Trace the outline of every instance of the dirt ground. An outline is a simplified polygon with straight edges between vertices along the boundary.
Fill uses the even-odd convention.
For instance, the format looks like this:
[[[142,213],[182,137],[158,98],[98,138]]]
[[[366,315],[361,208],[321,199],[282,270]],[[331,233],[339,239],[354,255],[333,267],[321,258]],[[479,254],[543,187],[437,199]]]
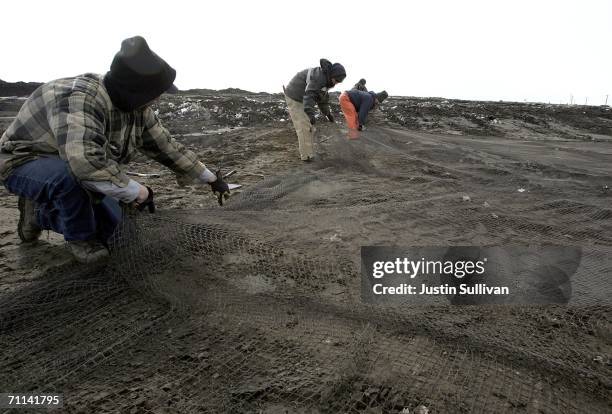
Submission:
[[[323,151],[333,143],[332,152],[339,166],[367,151],[366,146],[381,151],[389,151],[389,145],[381,141],[391,140],[391,165],[366,167],[400,175],[391,181],[409,183],[409,194],[401,195],[408,200],[419,200],[439,194],[460,200],[463,195],[453,188],[464,176],[475,177],[478,182],[471,191],[484,191],[481,202],[499,206],[509,203],[528,203],[530,186],[539,189],[538,200],[555,195],[562,187],[564,198],[581,199],[584,192],[596,201],[598,208],[608,209],[611,191],[612,112],[609,107],[587,107],[559,105],[459,101],[455,100],[392,97],[370,116],[375,129],[357,144],[339,148],[333,137],[341,133],[342,116],[336,104],[337,125],[320,124],[318,136]],[[284,101],[280,95],[257,94],[230,90],[224,94],[209,90],[207,95],[165,96],[156,109],[162,122],[174,135],[211,167],[237,171],[233,178],[245,187],[238,193],[266,178],[282,175],[303,167],[297,156],[297,144]],[[46,233],[40,246],[21,246],[14,231],[17,218],[16,199],[1,188],[0,207],[3,219],[0,225],[0,265],[5,271],[1,280],[25,280],[69,258],[64,252],[50,246],[62,244],[62,238]],[[208,188],[197,186],[179,187],[171,172],[142,158],[129,166],[128,170],[143,173],[160,173],[162,177],[140,180],[155,189],[157,202],[162,209],[189,209],[215,206],[214,199],[208,195]],[[0,98],[0,134],[4,131],[26,98]],[[316,204],[346,205],[346,199],[327,198],[334,189],[315,189]],[[314,170],[334,166],[334,159],[326,160],[324,153],[318,163],[312,166]],[[393,189],[379,191],[392,199],[399,197]],[[486,197],[488,188],[495,188],[497,200]],[[463,171],[449,169],[449,163],[456,163]],[[372,183],[373,189],[381,184],[376,176]],[[515,193],[521,186],[527,188],[524,194]],[[499,192],[510,181],[513,186]],[[398,152],[407,158],[397,160]],[[0,290],[8,288],[3,282]]]
[[[384,413],[415,412],[422,404],[432,412],[610,412],[612,330],[609,301],[610,249],[612,245],[612,115],[611,108],[393,97],[372,115],[370,126],[357,140],[349,140],[336,104],[337,123],[318,122],[317,159],[306,165],[298,159],[296,136],[280,95],[208,92],[165,97],[155,108],[163,124],[209,166],[238,171],[230,180],[244,186],[221,208],[205,186],[178,186],[171,172],[142,158],[126,168],[137,173],[160,173],[159,177],[140,180],[155,189],[158,219],[142,219],[146,264],[127,285],[92,276],[88,294],[79,290],[81,269],[58,283],[73,290],[60,303],[46,298],[54,312],[46,316],[44,306],[25,300],[13,309],[34,314],[23,317],[22,331],[10,329],[6,313],[0,321],[0,337],[8,356],[1,364],[15,383],[35,389],[45,385],[65,392],[67,412],[123,412]],[[577,245],[589,250],[590,258],[604,257],[603,266],[574,288],[597,299],[596,307],[488,308],[410,307],[399,314],[360,305],[360,246],[510,245],[523,243]],[[54,269],[72,265],[60,236],[46,233],[37,244],[25,245],[18,241],[16,199],[2,188],[0,200],[0,298],[25,297],[38,286],[53,287]],[[193,304],[186,310],[153,301],[141,291],[160,288]],[[24,100],[0,97],[0,133]],[[44,344],[40,330],[60,324],[67,327]],[[23,340],[32,341],[30,362],[23,354]],[[158,258],[180,252],[194,260]],[[28,325],[35,316],[45,321],[36,330]],[[166,239],[163,247],[151,242]]]

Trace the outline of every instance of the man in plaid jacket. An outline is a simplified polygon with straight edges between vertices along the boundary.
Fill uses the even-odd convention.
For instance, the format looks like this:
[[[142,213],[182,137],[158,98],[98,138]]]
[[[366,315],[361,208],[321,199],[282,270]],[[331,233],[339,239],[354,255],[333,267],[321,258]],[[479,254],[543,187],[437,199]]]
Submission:
[[[87,74],[52,81],[41,86],[26,101],[15,119],[0,139],[0,150],[10,156],[0,167],[0,179],[9,191],[19,196],[20,218],[18,228],[19,237],[25,242],[37,241],[42,229],[48,229],[63,234],[68,248],[78,261],[90,263],[108,256],[106,243],[121,218],[120,201],[137,207],[152,200],[152,190],[127,176],[121,167],[138,151],[168,167],[179,176],[210,184],[213,191],[225,196],[230,192],[227,184],[198,160],[195,154],[173,139],[157,118],[150,106],[162,93],[174,90],[175,70],[149,48],[144,38],[137,36],[123,41],[106,75]]]

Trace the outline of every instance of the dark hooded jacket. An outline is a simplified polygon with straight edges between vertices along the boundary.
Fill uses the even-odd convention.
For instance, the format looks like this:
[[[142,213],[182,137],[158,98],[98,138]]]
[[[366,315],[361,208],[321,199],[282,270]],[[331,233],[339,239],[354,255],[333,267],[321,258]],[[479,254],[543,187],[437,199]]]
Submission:
[[[358,113],[359,125],[365,125],[369,111],[373,109],[375,105],[376,100],[376,96],[375,92],[365,92],[354,89],[346,92],[349,96],[349,98]]]
[[[330,74],[332,65],[327,59],[320,59],[320,67],[306,69],[297,73],[285,88],[285,93],[289,98],[304,104],[304,111],[310,116],[314,116],[315,112],[315,105],[318,105],[322,113],[328,115],[330,112],[328,88],[333,87]]]

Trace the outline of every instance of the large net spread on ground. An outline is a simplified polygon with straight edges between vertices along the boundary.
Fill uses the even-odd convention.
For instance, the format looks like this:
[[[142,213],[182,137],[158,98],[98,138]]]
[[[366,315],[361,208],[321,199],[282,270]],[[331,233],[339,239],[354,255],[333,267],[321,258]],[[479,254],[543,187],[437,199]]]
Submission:
[[[610,196],[604,184],[611,179],[610,144],[600,143],[506,141],[498,139],[432,136],[382,128],[369,131],[357,140],[347,140],[339,134],[319,135],[318,161],[265,180],[233,197],[225,207],[186,211],[168,211],[130,216],[117,231],[112,246],[113,261],[95,268],[74,265],[57,268],[21,290],[0,298],[0,390],[63,392],[66,412],[246,413],[400,413],[424,404],[432,412],[610,413],[611,308],[600,302],[541,306],[453,306],[444,302],[434,306],[372,306],[361,302],[359,248],[363,245],[431,246],[450,245],[563,244],[583,247],[583,264],[593,267],[593,279],[573,288],[609,293],[609,249],[612,245]]]

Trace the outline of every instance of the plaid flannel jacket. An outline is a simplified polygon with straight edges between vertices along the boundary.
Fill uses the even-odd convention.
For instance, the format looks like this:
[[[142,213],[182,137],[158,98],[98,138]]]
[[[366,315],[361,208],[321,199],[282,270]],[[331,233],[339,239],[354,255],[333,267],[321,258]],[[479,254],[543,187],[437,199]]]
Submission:
[[[198,161],[195,154],[173,139],[149,107],[131,112],[124,112],[114,107],[99,75],[86,74],[75,77],[56,80],[42,85],[27,99],[15,119],[0,139],[0,151],[12,154],[0,170],[0,179],[6,179],[17,166],[42,156],[58,156],[67,162],[73,174],[78,180],[109,181],[121,187],[126,186],[129,180],[120,165],[128,163],[137,150],[168,167],[183,178],[198,178],[205,169],[204,164]]]

